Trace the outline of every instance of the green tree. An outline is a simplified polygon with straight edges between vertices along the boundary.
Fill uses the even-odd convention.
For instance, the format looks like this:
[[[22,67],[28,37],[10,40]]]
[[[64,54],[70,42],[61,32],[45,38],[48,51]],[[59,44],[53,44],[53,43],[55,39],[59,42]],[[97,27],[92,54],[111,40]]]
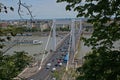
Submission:
[[[60,27],[60,31],[70,31],[69,26],[67,27]]]
[[[28,53],[24,52],[14,52],[17,54],[11,55],[5,55],[2,51],[3,47],[5,46],[4,43],[5,42],[12,39],[11,38],[10,36],[16,36],[17,32],[18,33],[22,34],[24,32],[24,28],[18,27],[16,27],[9,25],[8,28],[0,28],[0,80],[13,80],[13,78],[17,76],[30,62],[31,61],[31,57],[26,54]],[[28,6],[21,2],[23,1],[19,0],[17,1],[19,1],[18,4],[18,13],[22,19],[21,11],[22,7],[26,8],[32,20],[33,18],[32,14]],[[14,8],[12,7],[7,7],[11,5],[5,6],[7,5],[2,4],[2,2],[0,2],[0,13],[8,13],[9,9],[12,11],[14,11]]]
[[[50,31],[51,28],[46,28],[48,29],[44,29],[43,32],[47,32]]]
[[[31,63],[32,57],[28,56],[28,53],[23,51],[19,52],[14,52],[17,54],[12,55],[15,65],[16,69],[18,69],[18,71],[22,71],[28,64],[29,66],[30,61]]]
[[[68,10],[74,9],[73,10],[78,12],[77,18],[78,17],[83,17],[88,18],[88,22],[92,24],[93,24],[93,28],[94,30],[92,34],[91,38],[87,39],[83,38],[84,42],[85,40],[85,45],[92,46],[92,53],[89,54],[85,56],[85,61],[83,65],[83,66],[78,69],[77,69],[80,73],[79,78],[78,76],[77,80],[120,80],[120,46],[118,43],[119,48],[117,49],[114,45],[114,43],[120,40],[120,0],[84,0],[56,0],[59,2],[66,2],[68,3],[66,7],[67,11]]]
[[[0,61],[1,59],[0,68],[0,80],[11,80],[15,77],[28,65],[29,65],[30,61],[32,60],[30,56],[28,56],[26,52],[22,51],[23,52],[15,52],[16,54],[9,56],[11,55],[1,55],[0,58],[1,56]]]
[[[16,28],[12,26],[7,27],[9,28],[1,28],[0,31],[0,80],[11,80],[15,77],[28,65],[30,64],[28,63],[30,63],[32,59],[31,57],[26,54],[28,53],[21,51],[23,52],[15,52],[15,54],[13,55],[6,55],[2,52],[2,48],[5,46],[4,43],[5,42],[8,40],[12,39],[11,38],[10,36],[14,36],[18,33],[22,33],[23,29],[22,31],[22,28]]]

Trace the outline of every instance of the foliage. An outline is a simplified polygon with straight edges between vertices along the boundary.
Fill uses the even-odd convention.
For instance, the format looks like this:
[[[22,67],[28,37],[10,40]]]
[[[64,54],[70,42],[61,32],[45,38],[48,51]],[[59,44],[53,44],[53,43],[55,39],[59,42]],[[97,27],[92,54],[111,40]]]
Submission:
[[[12,6],[10,7],[5,6],[5,5],[0,2],[0,12],[3,12],[8,13],[8,9],[11,9],[9,10],[14,11],[14,8]]]
[[[31,30],[32,32],[36,32],[40,30],[39,29],[35,27],[32,27]]]
[[[16,36],[16,34],[22,34],[24,31],[24,27],[16,27],[12,25],[8,25],[7,28],[0,28],[0,34],[1,32],[0,36]]]
[[[87,18],[89,23],[93,24],[93,28],[94,30],[92,34],[91,38],[87,39],[83,38],[84,42],[85,40],[85,45],[90,46],[92,46],[92,53],[89,54],[85,56],[85,61],[82,67],[78,69],[80,73],[80,76],[76,79],[79,80],[120,80],[120,49],[115,47],[114,44],[115,43],[120,40],[120,0],[84,0],[56,0],[59,2],[67,2],[68,4],[66,7],[67,11],[68,10],[74,9],[73,10],[78,12],[77,18],[78,17],[83,17]],[[118,46],[119,47],[120,47],[119,43]]]
[[[2,52],[2,48],[5,46],[4,43],[5,42],[9,40],[11,40],[11,36],[15,36],[17,33],[21,33],[22,35],[23,29],[24,28],[17,27],[17,28],[13,26],[8,26],[8,28],[1,28],[0,31],[0,80],[12,80],[12,78],[16,77],[30,62],[32,59],[27,53],[23,51],[21,52],[15,52],[15,54],[13,55],[6,55]]]
[[[12,80],[12,78],[16,77],[30,62],[31,61],[31,57],[28,56],[26,52],[22,51],[23,52],[15,52],[16,54],[9,56],[11,55],[0,55],[0,61],[1,59],[0,68],[0,80]]]
[[[63,27],[65,28],[60,27],[60,31],[70,31],[69,27]]]
[[[65,68],[64,67],[60,69],[53,72],[52,76],[58,80],[61,80],[63,75],[65,75],[62,73],[65,73]]]
[[[25,29],[21,27],[15,27],[10,25],[6,28],[0,28],[0,80],[13,80],[13,78],[17,76],[30,62],[31,61],[31,57],[27,55],[27,53],[23,51],[21,52],[15,52],[15,54],[13,55],[5,55],[2,51],[3,47],[5,46],[4,43],[5,42],[9,40],[11,40],[11,36],[16,36],[17,33],[21,34],[23,33]],[[32,14],[29,8],[31,6],[28,6],[20,0],[17,1],[19,1],[18,4],[18,13],[21,18],[22,18],[22,15],[21,15],[23,11],[20,9],[23,7],[27,9],[28,13],[28,15],[30,15],[32,21],[33,17]],[[9,8],[11,11],[14,11],[14,8],[12,7],[13,6],[9,7],[5,5],[1,3],[3,2],[0,2],[0,13],[8,13]]]
[[[59,27],[55,29],[58,31],[70,31],[70,30],[69,26],[65,27]]]
[[[46,28],[48,29],[44,29],[43,32],[47,32],[50,31],[51,28]]]
[[[58,80],[60,80],[60,75],[58,71],[54,71],[53,76],[55,78]]]
[[[23,13],[25,12],[22,9],[25,8],[27,12],[27,15],[30,15],[31,22],[33,19],[32,11],[30,10],[31,5],[28,5],[25,3],[22,2],[22,0],[18,0],[17,6],[18,5],[18,14],[19,14],[20,18],[23,18]],[[2,2],[0,2],[0,14],[2,11],[3,13],[8,13],[8,10],[14,11],[14,7],[9,5],[9,6],[4,5]],[[10,7],[9,7],[10,6]]]
[[[28,64],[29,66],[29,64],[32,59],[33,58],[27,55],[29,54],[23,51],[19,52],[14,52],[17,54],[12,55],[12,56],[14,60],[14,62],[19,71],[22,71]]]
[[[11,25],[10,24],[6,30],[8,31],[8,34],[9,32],[12,36],[16,36],[16,34],[22,34],[24,31],[24,27],[16,27]]]

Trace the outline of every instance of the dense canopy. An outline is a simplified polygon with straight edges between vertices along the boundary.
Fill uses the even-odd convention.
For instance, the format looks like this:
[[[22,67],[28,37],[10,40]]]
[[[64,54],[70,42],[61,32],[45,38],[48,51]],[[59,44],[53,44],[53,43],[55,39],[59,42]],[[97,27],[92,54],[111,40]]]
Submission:
[[[82,17],[87,18],[89,23],[93,24],[93,28],[94,30],[92,34],[91,38],[87,39],[83,38],[84,42],[85,40],[85,45],[92,46],[92,53],[90,53],[84,57],[85,61],[82,67],[81,67],[77,69],[80,73],[78,78],[76,79],[79,80],[120,80],[120,42],[119,44],[120,40],[120,0],[57,0],[57,2],[67,2],[66,10],[70,10],[73,9],[73,10],[78,12],[77,18],[78,17]],[[117,47],[113,44],[118,43],[118,47]]]

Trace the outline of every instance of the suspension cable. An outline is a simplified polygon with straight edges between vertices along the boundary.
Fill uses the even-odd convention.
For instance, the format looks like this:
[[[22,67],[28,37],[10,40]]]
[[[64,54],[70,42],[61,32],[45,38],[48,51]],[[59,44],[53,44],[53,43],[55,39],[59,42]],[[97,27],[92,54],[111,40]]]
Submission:
[[[42,58],[39,69],[40,70],[43,62],[45,58],[45,53],[47,49],[49,41],[50,41],[50,37],[53,29],[54,24],[54,20],[50,31],[46,45],[44,50],[45,50],[43,54]]]
[[[53,22],[50,32],[48,38],[46,45],[44,50],[46,51],[48,47],[48,43],[49,43],[52,31],[53,30],[54,22]]]

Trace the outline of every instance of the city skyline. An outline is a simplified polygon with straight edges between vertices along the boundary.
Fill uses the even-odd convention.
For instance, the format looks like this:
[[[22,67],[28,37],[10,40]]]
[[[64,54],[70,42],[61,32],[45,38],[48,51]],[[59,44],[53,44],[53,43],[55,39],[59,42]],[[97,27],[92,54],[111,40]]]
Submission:
[[[62,18],[75,18],[77,14],[77,12],[71,11],[66,11],[65,9],[66,3],[56,3],[57,0],[40,0],[42,1],[32,0],[33,1],[29,0],[24,0],[21,2],[28,4],[26,5],[31,5],[33,6],[29,9],[31,10],[33,15],[35,19],[47,19]],[[13,6],[14,8],[14,12],[10,11],[9,10],[7,14],[5,13],[1,13],[0,18],[3,20],[18,19],[20,19],[20,17],[17,12],[18,7],[17,2],[18,4],[18,0],[8,0],[10,1],[6,0],[1,0],[2,3],[7,6]],[[29,19],[30,17],[29,15],[28,17],[26,10],[24,9],[23,8],[24,14],[23,18],[25,19]]]

